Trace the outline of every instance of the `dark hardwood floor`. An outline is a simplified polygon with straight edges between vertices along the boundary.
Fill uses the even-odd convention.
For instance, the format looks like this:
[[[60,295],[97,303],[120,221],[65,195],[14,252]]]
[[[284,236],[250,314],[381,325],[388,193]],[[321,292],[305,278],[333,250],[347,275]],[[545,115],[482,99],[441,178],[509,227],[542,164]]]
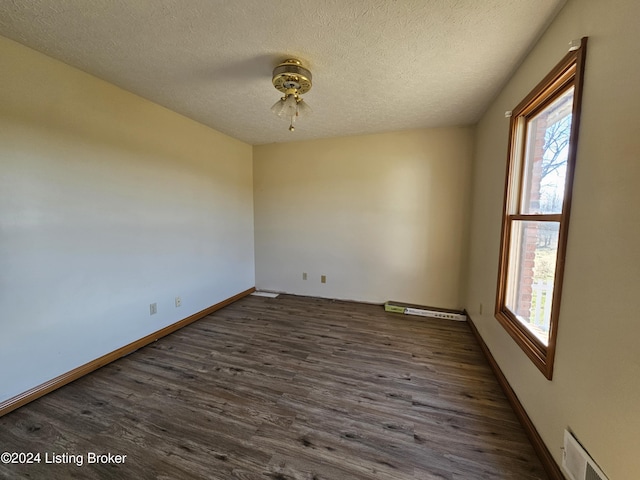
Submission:
[[[474,339],[466,323],[387,313],[379,306],[282,295],[276,299],[249,296],[173,334],[0,418],[0,451],[41,453],[40,463],[24,465],[0,464],[0,477],[42,479],[98,478],[109,479],[192,479],[296,480],[363,479],[400,480],[546,479],[544,471]],[[88,464],[89,452],[127,455],[122,464]],[[51,463],[45,460],[71,461],[81,456],[82,463]]]

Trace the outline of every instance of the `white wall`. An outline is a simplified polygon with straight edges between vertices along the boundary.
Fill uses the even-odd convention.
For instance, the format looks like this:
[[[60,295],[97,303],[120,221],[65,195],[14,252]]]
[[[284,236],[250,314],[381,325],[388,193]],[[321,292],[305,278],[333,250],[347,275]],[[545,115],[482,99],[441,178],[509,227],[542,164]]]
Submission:
[[[254,148],[254,178],[256,254],[256,282],[258,288],[297,294],[375,302],[394,300],[448,308],[461,308],[461,273],[466,245],[468,194],[474,131],[469,128],[443,128],[258,146]],[[327,275],[327,284],[320,284],[320,275]],[[308,272],[308,280],[302,280],[302,272]]]
[[[634,301],[640,290],[640,90],[640,49],[637,37],[640,3],[635,0],[570,0],[478,124],[474,170],[469,275],[465,305],[484,339],[554,457],[560,464],[563,429],[568,425],[612,480],[634,480],[640,478],[640,365],[640,324]],[[566,53],[569,40],[589,35],[580,135],[555,365],[553,381],[547,381],[493,317],[498,261],[500,228],[509,123],[504,117]],[[481,302],[484,307],[483,314],[478,313]]]
[[[254,286],[252,154],[251,147],[0,36],[0,295],[0,402],[240,292]],[[150,317],[149,304],[157,301],[159,313]],[[174,307],[174,296],[182,296],[182,308]]]

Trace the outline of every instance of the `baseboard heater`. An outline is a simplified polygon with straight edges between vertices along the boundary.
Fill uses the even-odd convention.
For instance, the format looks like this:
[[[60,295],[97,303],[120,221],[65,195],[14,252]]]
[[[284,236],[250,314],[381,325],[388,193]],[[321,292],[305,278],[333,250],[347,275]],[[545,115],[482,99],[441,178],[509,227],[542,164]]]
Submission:
[[[389,301],[384,304],[385,311],[412,315],[460,321],[466,321],[466,315],[460,311],[444,309],[433,307],[428,307],[403,303],[393,301]]]

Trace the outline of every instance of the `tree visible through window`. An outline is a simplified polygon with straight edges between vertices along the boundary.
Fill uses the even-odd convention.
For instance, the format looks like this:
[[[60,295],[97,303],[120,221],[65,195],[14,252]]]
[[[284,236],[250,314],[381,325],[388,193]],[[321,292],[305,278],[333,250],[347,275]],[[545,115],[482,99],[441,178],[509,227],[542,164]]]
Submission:
[[[551,379],[559,309],[571,197],[571,192],[578,130],[584,58],[587,38],[583,38],[579,49],[569,53],[560,63],[512,113],[508,164],[496,309],[496,317],[546,376]]]

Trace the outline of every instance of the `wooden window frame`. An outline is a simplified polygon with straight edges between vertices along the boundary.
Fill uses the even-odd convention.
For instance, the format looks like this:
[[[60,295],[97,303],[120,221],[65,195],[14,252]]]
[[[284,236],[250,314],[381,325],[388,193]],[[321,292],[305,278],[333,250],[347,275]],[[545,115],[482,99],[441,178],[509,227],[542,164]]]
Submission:
[[[569,52],[552,70],[519,104],[512,112],[510,122],[509,145],[504,196],[495,317],[548,380],[552,380],[556,344],[567,239],[580,119],[587,37],[583,37],[577,49]],[[558,246],[548,341],[547,346],[527,328],[506,305],[511,234],[513,222],[522,220],[559,222]],[[521,202],[522,188],[520,184],[524,162],[524,126],[528,120],[537,114],[573,86],[574,91],[565,187],[562,212],[558,214],[521,214]]]

